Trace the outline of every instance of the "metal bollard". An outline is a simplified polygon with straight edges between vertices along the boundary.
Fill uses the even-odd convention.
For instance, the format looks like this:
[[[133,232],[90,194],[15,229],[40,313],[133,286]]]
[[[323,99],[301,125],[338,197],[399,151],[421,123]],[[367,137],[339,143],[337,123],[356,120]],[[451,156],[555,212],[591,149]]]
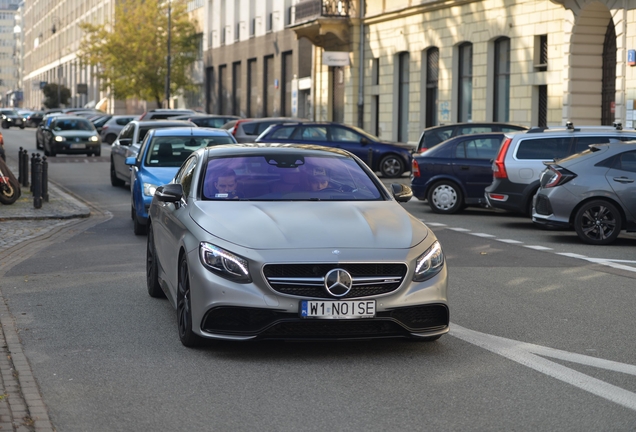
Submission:
[[[38,209],[42,207],[42,163],[38,153],[37,158],[34,158],[33,167],[33,200],[34,208]]]
[[[18,171],[18,182],[21,186],[23,183],[23,147],[19,147]]]
[[[25,187],[29,186],[29,163],[28,150],[24,149],[23,151],[22,158],[22,167],[23,177],[22,179],[23,181],[21,185]]]
[[[31,158],[31,165],[30,163],[31,169],[31,179],[30,192],[34,193],[33,192],[34,182],[34,166],[36,157],[36,153],[32,153]]]
[[[48,185],[48,162],[46,156],[42,156],[42,178],[41,183],[42,185],[41,190],[42,194],[42,198],[45,202],[49,202]]]

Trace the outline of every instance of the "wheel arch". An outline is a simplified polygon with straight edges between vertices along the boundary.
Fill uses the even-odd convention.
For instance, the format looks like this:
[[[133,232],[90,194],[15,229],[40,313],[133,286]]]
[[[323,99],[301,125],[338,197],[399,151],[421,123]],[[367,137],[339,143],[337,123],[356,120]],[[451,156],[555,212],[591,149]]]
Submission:
[[[465,198],[466,194],[466,191],[464,186],[461,181],[454,177],[450,175],[446,174],[443,174],[432,177],[426,184],[425,187],[425,193],[427,197],[432,186],[441,181],[449,181],[453,183],[458,186],[462,193]]]

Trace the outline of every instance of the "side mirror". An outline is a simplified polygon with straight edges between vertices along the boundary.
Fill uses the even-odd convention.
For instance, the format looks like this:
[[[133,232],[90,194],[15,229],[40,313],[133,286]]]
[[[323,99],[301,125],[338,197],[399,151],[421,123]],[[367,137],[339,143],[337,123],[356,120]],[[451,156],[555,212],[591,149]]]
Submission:
[[[132,156],[134,157],[127,157],[125,160],[125,164],[131,166],[135,166],[137,163],[136,157]]]
[[[175,183],[164,185],[157,188],[154,196],[158,201],[163,202],[167,202],[176,203],[180,201],[183,197],[183,189],[181,184]]]
[[[370,142],[366,137],[362,137],[360,141],[361,144],[366,145],[370,143]]]
[[[132,142],[132,138],[119,138],[119,144],[125,146],[130,146]]]
[[[413,197],[413,193],[410,187],[402,184],[391,184],[391,188],[394,198],[399,202],[407,202]]]

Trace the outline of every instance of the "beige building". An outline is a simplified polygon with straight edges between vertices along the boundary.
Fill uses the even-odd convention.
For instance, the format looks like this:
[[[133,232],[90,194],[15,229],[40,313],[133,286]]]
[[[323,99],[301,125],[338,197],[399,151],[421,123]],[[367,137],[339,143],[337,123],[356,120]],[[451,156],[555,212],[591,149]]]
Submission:
[[[20,2],[19,0],[0,0],[0,93],[3,97],[0,101],[0,106],[5,107],[19,107],[21,103],[21,95],[19,91],[20,41],[20,19],[18,10]]]
[[[636,2],[627,0],[369,0],[260,0],[207,0],[206,19],[207,109],[211,112],[229,112],[250,116],[288,114],[282,84],[290,74],[285,75],[282,53],[292,51],[292,80],[289,84],[292,94],[301,87],[305,93],[304,110],[290,114],[317,120],[333,120],[361,126],[385,139],[414,143],[425,127],[451,122],[502,121],[531,126],[556,126],[571,120],[574,124],[612,124],[615,120],[631,128],[636,120],[633,103],[636,93]],[[273,69],[265,65],[267,56],[273,56]],[[250,72],[250,58],[256,69]]]

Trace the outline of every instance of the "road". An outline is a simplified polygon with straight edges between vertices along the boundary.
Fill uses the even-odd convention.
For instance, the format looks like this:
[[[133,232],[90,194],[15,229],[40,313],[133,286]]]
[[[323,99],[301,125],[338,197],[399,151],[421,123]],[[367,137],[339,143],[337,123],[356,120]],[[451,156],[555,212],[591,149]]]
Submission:
[[[430,225],[445,249],[450,277],[451,333],[434,343],[417,343],[398,340],[346,342],[215,344],[197,350],[185,349],[179,342],[174,311],[166,300],[151,299],[146,293],[144,268],[145,238],[133,235],[128,190],[109,186],[109,148],[104,146],[101,158],[57,156],[49,165],[50,177],[94,205],[104,221],[48,247],[11,269],[0,282],[52,420],[58,431],[150,430],[157,431],[192,430],[507,430],[627,431],[636,429],[636,368],[633,319],[636,300],[636,236],[622,235],[614,246],[594,247],[581,244],[573,232],[537,230],[525,217],[472,208],[458,215],[434,215],[425,203],[413,199],[404,208]],[[21,145],[34,152],[33,130],[3,130],[10,155]]]

